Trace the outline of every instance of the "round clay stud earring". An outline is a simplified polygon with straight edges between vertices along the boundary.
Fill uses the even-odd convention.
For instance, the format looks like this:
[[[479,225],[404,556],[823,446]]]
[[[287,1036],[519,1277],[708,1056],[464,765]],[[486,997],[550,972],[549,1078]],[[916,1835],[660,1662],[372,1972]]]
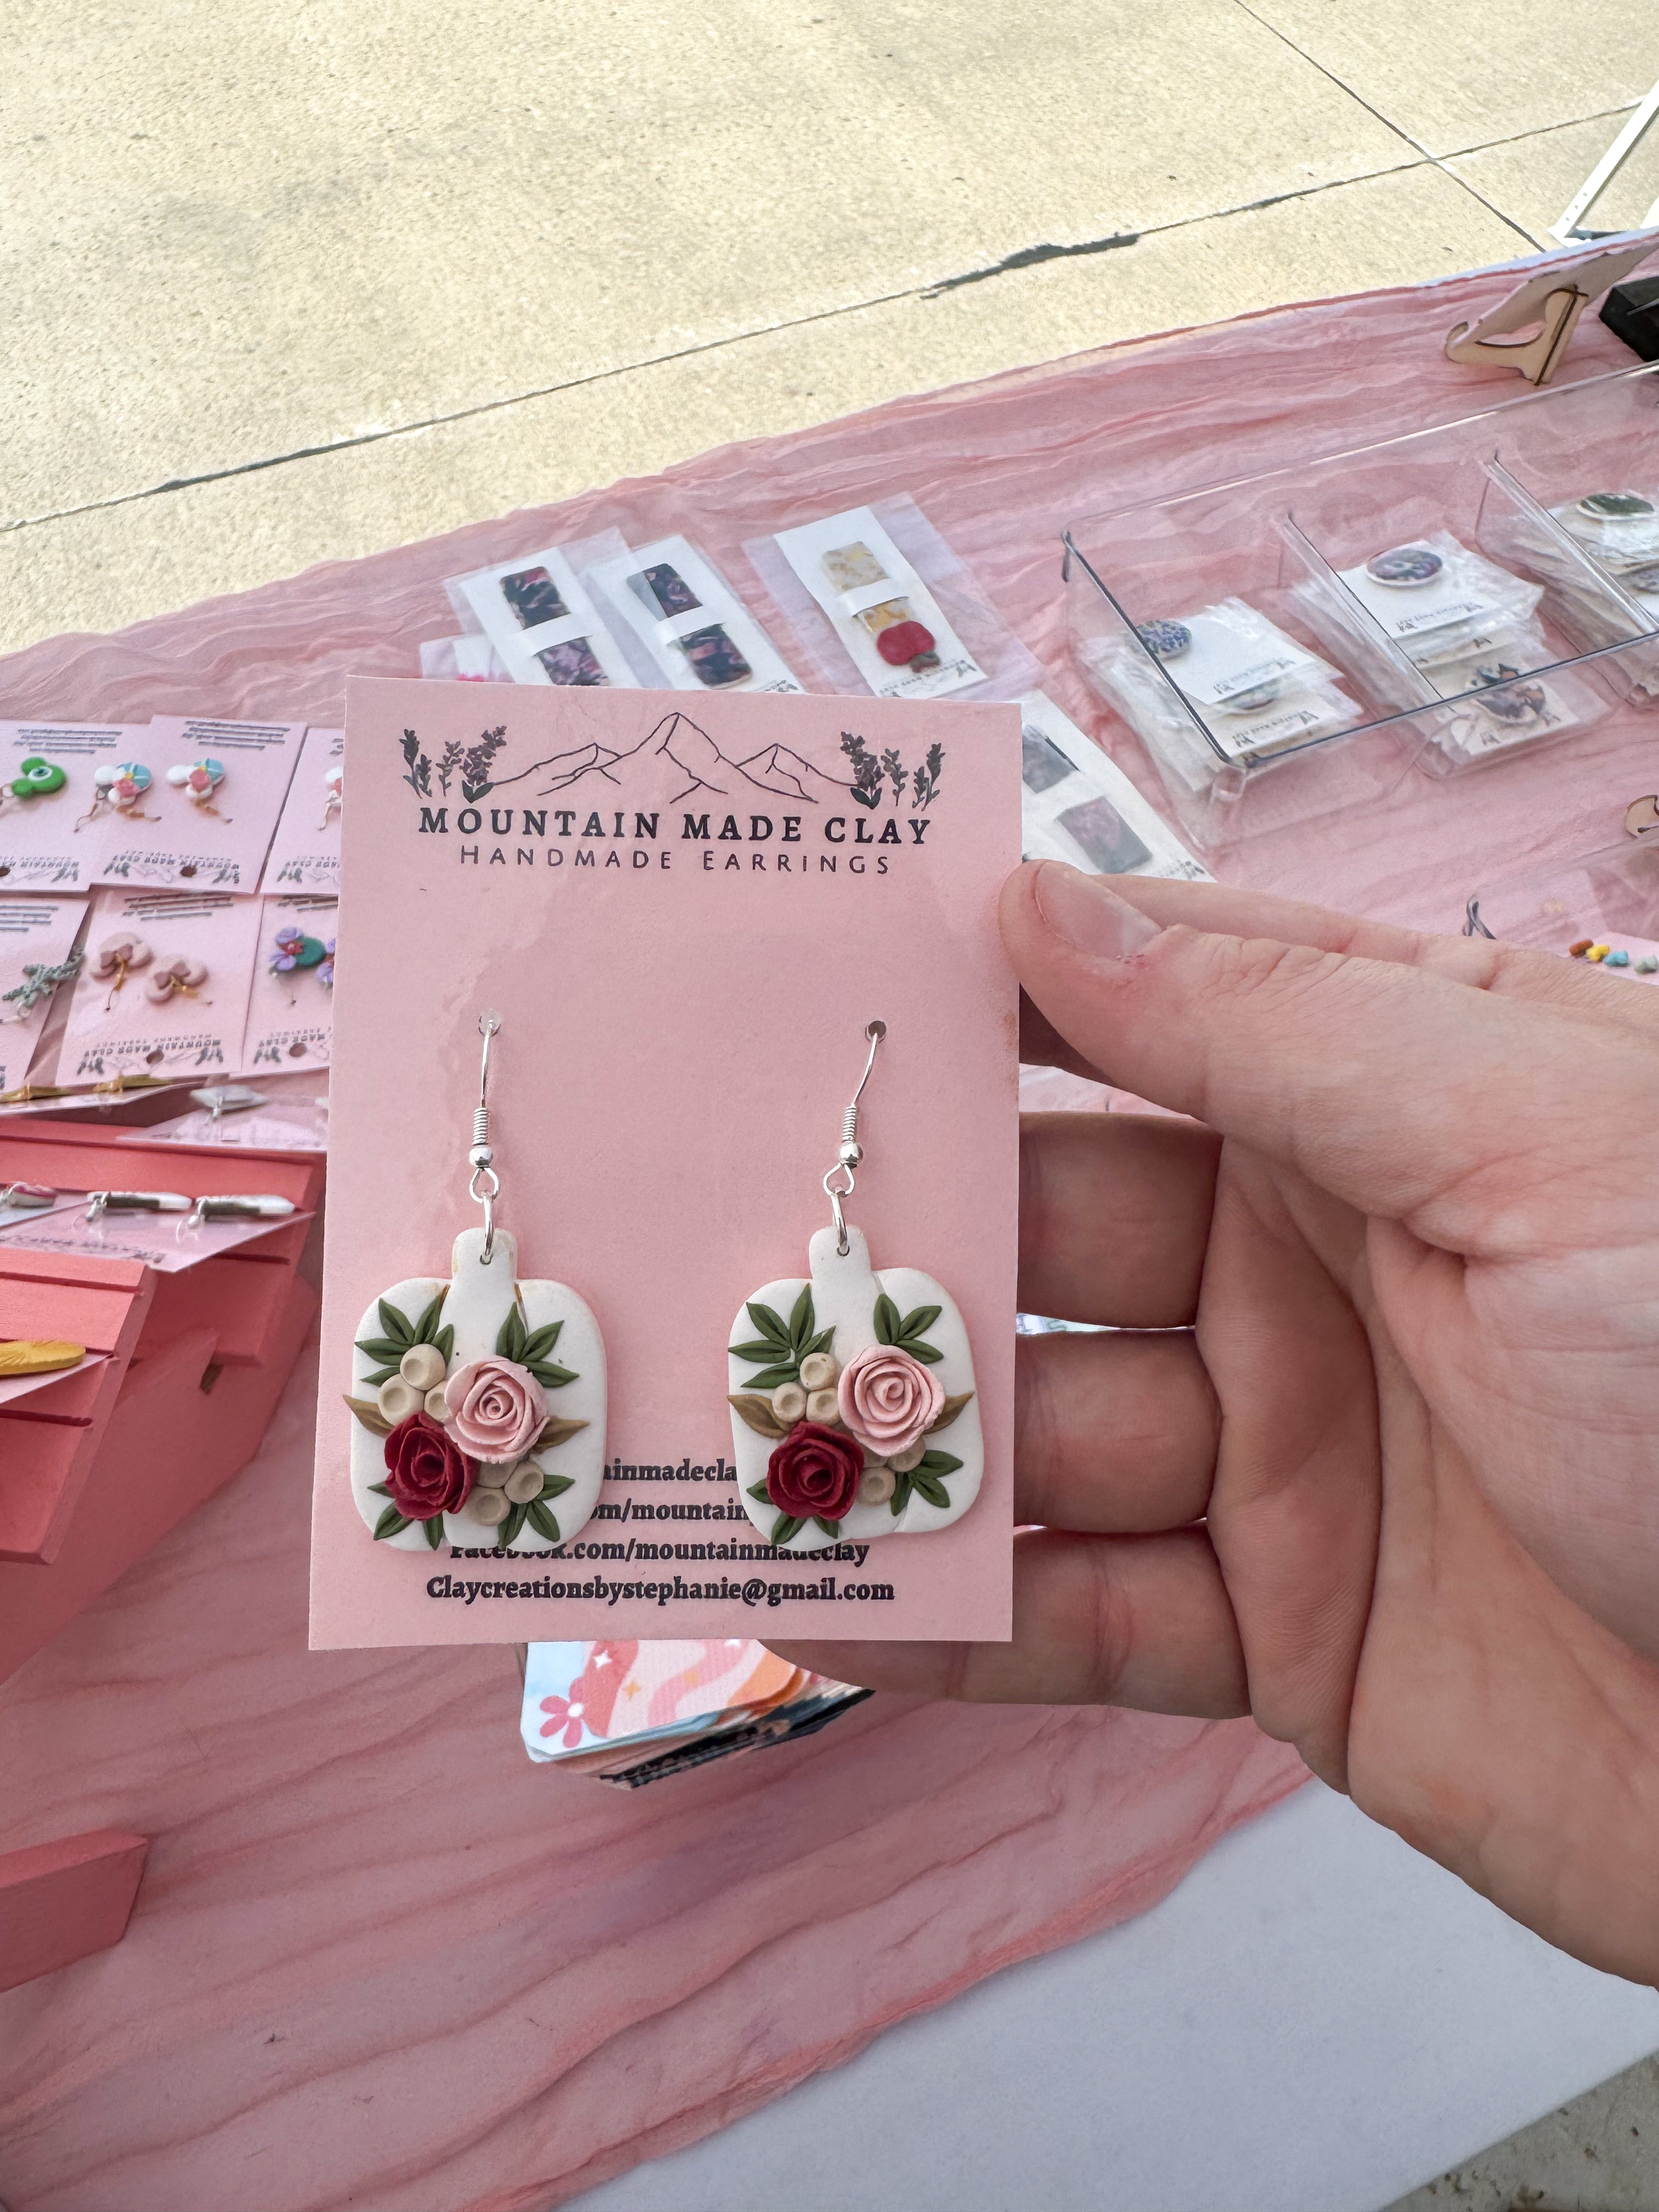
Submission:
[[[174,997],[199,998],[199,988],[210,972],[204,963],[182,956],[173,956],[156,962],[146,982],[146,997],[157,1004],[168,1004]],[[202,1004],[210,1004],[211,1000],[202,1000]]]
[[[167,771],[168,783],[183,790],[198,810],[221,819],[216,803],[216,793],[225,779],[226,771],[222,763],[216,759],[205,757],[192,763],[176,763]]]
[[[1431,581],[1444,570],[1443,558],[1426,546],[1411,545],[1390,550],[1373,557],[1365,563],[1365,573],[1375,581],[1392,587],[1416,587]]]
[[[1653,503],[1643,495],[1627,491],[1591,493],[1577,502],[1578,512],[1598,522],[1639,519],[1653,515],[1656,510]]]
[[[106,939],[94,953],[89,972],[95,981],[110,981],[110,989],[106,1000],[106,1011],[112,1009],[114,997],[123,988],[130,974],[144,969],[154,956],[147,942],[132,933],[122,933]]]
[[[908,665],[934,652],[936,642],[933,634],[921,622],[911,619],[893,623],[877,633],[875,641],[878,653],[886,663],[895,665]]]
[[[155,820],[160,818],[143,812],[143,800],[153,786],[153,775],[146,765],[135,762],[100,764],[94,772],[94,795],[91,808],[73,825],[76,830],[109,811],[131,820]]]
[[[53,794],[63,790],[68,783],[67,773],[59,764],[38,756],[32,756],[21,762],[17,776],[12,780],[9,787],[10,794],[19,799],[32,799]]]
[[[325,981],[331,988],[331,945],[308,935],[294,924],[285,924],[276,931],[269,965],[271,974],[284,975],[307,969],[320,969],[326,964],[331,971]]]
[[[1183,623],[1174,620],[1159,618],[1137,626],[1137,635],[1151,653],[1160,661],[1174,659],[1185,653],[1192,643],[1191,630]]]

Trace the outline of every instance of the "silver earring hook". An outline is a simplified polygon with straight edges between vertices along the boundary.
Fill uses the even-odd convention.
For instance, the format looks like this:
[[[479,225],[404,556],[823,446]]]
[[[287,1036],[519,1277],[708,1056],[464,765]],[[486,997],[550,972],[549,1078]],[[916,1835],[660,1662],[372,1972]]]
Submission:
[[[488,1096],[491,1042],[501,1026],[500,1016],[491,1012],[480,1016],[478,1025],[483,1042],[478,1102],[474,1112],[472,1140],[468,1157],[472,1170],[468,1194],[483,1206],[485,1236],[480,1260],[483,1265],[491,1264],[495,1235],[494,1202],[500,1191],[500,1179],[493,1166],[493,1153],[489,1142],[489,1111]]]
[[[852,1194],[855,1187],[854,1170],[863,1159],[863,1151],[857,1140],[859,1104],[872,1073],[878,1045],[886,1034],[886,1024],[876,1018],[866,1024],[864,1034],[871,1045],[863,1073],[843,1116],[842,1133],[837,1161],[823,1178],[823,1187],[830,1201],[838,1256],[846,1256],[850,1248],[842,1200]]]

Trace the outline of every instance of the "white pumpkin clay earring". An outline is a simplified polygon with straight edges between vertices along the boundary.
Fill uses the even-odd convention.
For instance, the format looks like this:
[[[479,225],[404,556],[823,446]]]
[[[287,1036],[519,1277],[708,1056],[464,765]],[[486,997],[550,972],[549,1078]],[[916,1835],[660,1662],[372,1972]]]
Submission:
[[[349,1474],[357,1509],[376,1540],[399,1549],[436,1550],[442,1542],[536,1553],[569,1540],[591,1517],[604,1479],[607,1382],[604,1343],[593,1313],[573,1290],[554,1280],[516,1280],[516,1239],[494,1221],[500,1182],[489,1140],[489,1056],[501,1018],[488,1012],[478,1022],[484,1045],[471,1149],[469,1194],[483,1207],[483,1226],[463,1231],[454,1242],[450,1279],[412,1278],[393,1285],[363,1315],[354,1351]]]
[[[778,1548],[817,1551],[833,1540],[939,1529],[958,1518],[973,1504],[981,1480],[984,1455],[970,1348],[958,1307],[934,1279],[910,1267],[872,1271],[864,1234],[847,1223],[842,1208],[864,1156],[857,1138],[859,1104],[887,1029],[877,1019],[865,1029],[870,1048],[862,1079],[845,1113],[837,1162],[823,1179],[834,1224],[811,1237],[808,1279],[786,1279],[762,1286],[735,1317],[729,1344],[729,1389],[739,1492],[748,1517]]]
[[[75,830],[111,811],[128,820],[157,820],[161,817],[143,812],[143,801],[153,785],[152,771],[143,763],[129,762],[101,765],[94,771],[94,794],[90,809],[73,824]]]
[[[228,822],[230,817],[220,816],[216,801],[216,793],[225,779],[226,771],[222,763],[208,757],[191,763],[176,763],[167,770],[167,783],[184,791],[199,811]]]

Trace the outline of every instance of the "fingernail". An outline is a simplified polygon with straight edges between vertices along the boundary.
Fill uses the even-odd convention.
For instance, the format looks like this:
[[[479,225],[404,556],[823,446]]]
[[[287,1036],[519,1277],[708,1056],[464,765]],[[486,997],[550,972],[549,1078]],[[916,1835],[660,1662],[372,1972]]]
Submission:
[[[1038,871],[1035,890],[1036,902],[1045,921],[1077,951],[1091,957],[1125,959],[1143,948],[1162,933],[1152,921],[1091,876],[1062,862],[1044,860]]]

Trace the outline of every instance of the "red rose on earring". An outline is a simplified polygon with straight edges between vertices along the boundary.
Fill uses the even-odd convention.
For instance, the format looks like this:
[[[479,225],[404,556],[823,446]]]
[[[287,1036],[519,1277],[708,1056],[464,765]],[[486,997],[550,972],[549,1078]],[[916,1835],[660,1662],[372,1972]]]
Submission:
[[[802,1520],[816,1518],[838,1522],[852,1509],[864,1470],[863,1448],[848,1434],[805,1421],[798,1422],[771,1454],[768,1465],[767,1492],[773,1504],[787,1516]]]
[[[423,1413],[416,1413],[398,1424],[385,1438],[384,1457],[388,1474],[387,1489],[393,1504],[410,1521],[424,1521],[441,1512],[458,1512],[471,1492],[475,1471],[473,1464],[457,1447],[441,1425]]]

